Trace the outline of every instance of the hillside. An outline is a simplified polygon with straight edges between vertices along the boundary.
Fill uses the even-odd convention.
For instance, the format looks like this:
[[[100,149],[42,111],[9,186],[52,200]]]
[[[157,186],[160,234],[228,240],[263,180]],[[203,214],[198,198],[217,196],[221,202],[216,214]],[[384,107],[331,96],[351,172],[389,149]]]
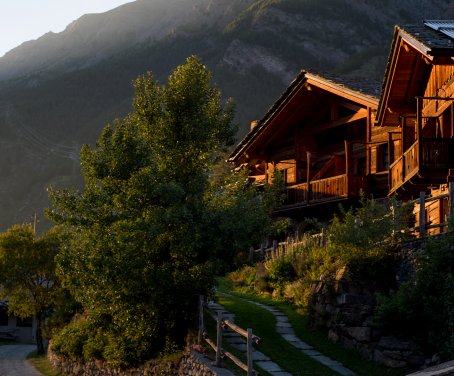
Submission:
[[[3,181],[0,187],[0,231],[14,223],[28,221],[35,211],[40,215],[47,202],[46,186],[51,185],[80,185],[78,150],[82,144],[95,142],[103,126],[128,112],[133,94],[131,82],[136,76],[150,69],[162,83],[172,69],[192,54],[198,54],[213,72],[215,81],[226,97],[232,96],[237,104],[237,119],[241,126],[240,136],[246,132],[250,120],[260,118],[300,68],[353,76],[361,76],[381,80],[393,31],[393,25],[417,22],[424,18],[454,17],[454,8],[442,0],[391,0],[379,2],[367,0],[139,0],[102,14],[83,16],[58,34],[48,33],[37,40],[25,43],[0,58],[0,173]]]

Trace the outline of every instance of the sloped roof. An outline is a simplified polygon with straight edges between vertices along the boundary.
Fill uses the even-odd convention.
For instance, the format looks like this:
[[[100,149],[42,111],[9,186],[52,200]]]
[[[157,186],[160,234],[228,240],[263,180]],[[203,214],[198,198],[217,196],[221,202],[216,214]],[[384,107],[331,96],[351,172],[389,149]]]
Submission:
[[[452,34],[454,31],[454,20],[429,20],[420,24],[406,25],[402,26],[396,25],[382,85],[377,120],[383,116],[383,109],[386,91],[391,79],[390,74],[394,61],[397,57],[396,50],[399,47],[398,42],[401,38],[414,47],[423,54],[430,56],[454,56],[454,40]]]
[[[336,76],[331,74],[325,73],[321,75],[302,70],[300,72],[283,93],[265,114],[263,118],[258,123],[256,127],[254,128],[243,138],[230,155],[228,160],[232,162],[239,156],[244,149],[257,135],[261,133],[275,113],[278,112],[282,105],[309,79],[313,82],[317,82],[323,85],[334,88],[340,92],[344,93],[356,98],[360,101],[369,103],[374,106],[378,106],[378,95],[380,92],[380,83],[376,81],[368,80],[364,78],[351,78]]]

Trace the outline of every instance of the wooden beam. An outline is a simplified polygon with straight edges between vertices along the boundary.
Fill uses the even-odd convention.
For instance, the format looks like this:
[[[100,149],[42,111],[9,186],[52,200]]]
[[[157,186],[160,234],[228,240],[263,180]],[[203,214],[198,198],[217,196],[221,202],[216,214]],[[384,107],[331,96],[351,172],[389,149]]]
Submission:
[[[421,190],[420,195],[420,199],[419,203],[420,207],[419,220],[419,230],[421,238],[423,238],[426,236],[426,232],[425,213],[426,212],[425,207],[425,192]]]
[[[347,196],[350,191],[349,189],[350,187],[349,186],[350,164],[351,144],[350,145],[349,141],[345,140],[344,142],[345,146],[345,155],[346,175],[346,186]]]
[[[343,100],[339,100],[341,101],[337,101],[338,105],[346,108],[356,112],[363,108],[361,105],[353,103],[349,101]]]
[[[307,204],[309,204],[310,196],[310,172],[311,158],[311,154],[308,150],[307,152]]]
[[[314,125],[312,131],[308,132],[308,134],[310,134],[319,133],[336,127],[356,121],[362,119],[367,118],[368,113],[366,109],[363,108],[356,113],[352,115],[340,118],[336,120],[331,121],[316,125]]]

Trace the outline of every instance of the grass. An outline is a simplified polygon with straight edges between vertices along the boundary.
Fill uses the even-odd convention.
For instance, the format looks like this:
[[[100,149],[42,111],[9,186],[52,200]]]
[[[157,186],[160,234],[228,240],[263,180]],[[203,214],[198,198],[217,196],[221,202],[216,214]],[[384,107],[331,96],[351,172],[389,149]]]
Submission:
[[[277,363],[286,371],[296,376],[310,375],[319,376],[324,376],[337,375],[333,371],[314,360],[297,349],[284,340],[280,334],[275,331],[275,318],[271,313],[256,305],[245,301],[235,296],[218,294],[218,301],[229,311],[235,314],[235,323],[243,328],[252,327],[254,334],[262,338],[263,342],[255,346],[257,350],[264,353],[273,361]],[[262,374],[267,375],[267,373],[255,366]]]
[[[41,373],[46,376],[65,376],[62,373],[52,368],[52,367],[49,361],[46,356],[47,355],[37,355],[36,351],[34,351],[27,356],[27,360]]]
[[[228,282],[222,279],[219,282],[218,292],[222,293],[218,295],[220,304],[225,305],[226,309],[231,310],[234,314],[236,309],[241,314],[235,318],[241,326],[240,319],[247,319],[255,333],[256,329],[261,330],[267,326],[269,331],[273,330],[278,337],[279,335],[274,330],[275,324],[275,320],[271,313],[253,305],[249,305],[237,298],[243,298],[273,306],[282,311],[288,318],[297,336],[302,340],[306,342],[325,355],[333,359],[340,361],[343,365],[352,370],[359,375],[376,376],[401,376],[405,374],[404,371],[387,368],[362,358],[357,351],[344,348],[328,339],[327,333],[323,331],[313,330],[310,326],[307,314],[304,310],[297,308],[286,302],[276,300],[252,294],[241,293],[233,291]],[[281,348],[268,349],[278,355],[276,362],[281,365],[281,351],[284,350],[284,355],[283,360],[292,363],[294,351],[287,353],[287,347]],[[289,346],[296,351],[299,357],[305,356],[303,353],[284,341]],[[265,340],[260,346],[268,347]],[[311,373],[306,374],[316,375],[310,367]],[[289,370],[292,374],[299,375],[305,373],[294,373]],[[223,293],[231,294],[229,296],[221,295]],[[329,375],[329,373],[321,373],[324,375]]]

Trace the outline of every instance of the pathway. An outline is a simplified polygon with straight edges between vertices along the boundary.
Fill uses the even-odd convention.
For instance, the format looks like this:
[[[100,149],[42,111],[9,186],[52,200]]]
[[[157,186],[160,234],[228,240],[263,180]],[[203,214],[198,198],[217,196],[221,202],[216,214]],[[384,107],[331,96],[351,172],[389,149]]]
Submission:
[[[286,372],[275,362],[271,361],[269,357],[254,348],[253,351],[253,357],[255,364],[262,368],[264,370],[273,375],[280,376],[292,376],[290,373]],[[247,347],[245,338],[230,329],[226,329],[228,330],[223,331],[223,338],[233,347],[243,352],[247,352]],[[224,307],[214,302],[210,302],[208,306],[211,310],[222,313],[222,318],[234,322],[234,314],[226,311]]]
[[[0,376],[42,376],[29,362],[25,360],[27,355],[36,349],[36,345],[2,345],[0,348]]]
[[[276,319],[276,331],[289,343],[300,350],[305,354],[343,376],[355,376],[354,372],[344,366],[339,362],[324,355],[297,337],[291,325],[288,320],[287,316],[277,309],[267,305],[244,299],[241,299],[251,304],[254,304],[268,311],[274,315]],[[279,368],[278,364],[271,365],[269,362],[273,363],[264,355],[257,351],[257,359],[255,350],[253,356],[254,357],[254,361],[257,360],[256,364],[272,374],[281,375],[290,375]],[[261,356],[266,357],[262,360]]]

